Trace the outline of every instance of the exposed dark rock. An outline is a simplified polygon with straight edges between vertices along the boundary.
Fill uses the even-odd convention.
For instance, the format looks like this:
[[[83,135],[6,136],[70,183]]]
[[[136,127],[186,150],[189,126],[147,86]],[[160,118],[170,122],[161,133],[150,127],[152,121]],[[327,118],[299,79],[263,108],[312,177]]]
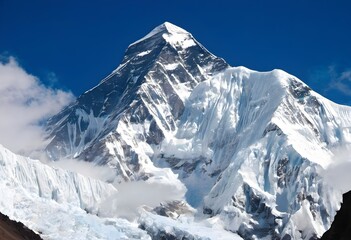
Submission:
[[[245,211],[250,214],[251,214],[252,218],[259,224],[253,224],[252,226],[253,228],[247,226],[247,225],[243,224],[239,227],[238,234],[245,239],[252,240],[254,235],[259,238],[265,238],[269,236],[275,240],[277,236],[276,231],[275,231],[277,227],[276,218],[272,213],[272,209],[268,206],[266,204],[260,195],[256,194],[254,190],[248,184],[244,184],[243,187],[244,193],[246,196]],[[239,203],[233,196],[233,205],[236,206],[244,203]],[[261,220],[264,219],[264,221]]]
[[[42,240],[42,238],[37,234],[35,232],[28,228],[23,224],[22,223],[11,220],[5,215],[1,213],[0,214],[0,240]]]
[[[297,99],[298,99],[300,103],[304,103],[305,101],[304,97],[305,98],[311,95],[311,88],[310,88],[306,85],[300,82],[295,80],[296,79],[290,79],[290,83],[289,88],[290,93]]]
[[[147,137],[147,141],[146,142],[150,144],[158,144],[164,139],[164,135],[162,131],[158,126],[156,122],[156,121],[153,120],[150,125],[149,134]]]
[[[213,210],[209,208],[205,208],[207,207],[203,208],[203,214],[204,214],[212,216],[213,214]]]
[[[282,188],[285,187],[286,187],[287,176],[289,160],[288,158],[282,158],[284,159],[280,159],[278,163],[277,172],[278,182],[278,186]]]
[[[212,161],[202,156],[196,158],[190,159],[182,159],[176,158],[172,156],[171,157],[167,157],[161,156],[163,158],[168,162],[170,167],[173,169],[177,170],[181,169],[182,170],[184,174],[189,174],[191,173],[202,163],[206,165],[207,163],[208,165],[210,161]]]
[[[266,128],[264,131],[263,136],[263,137],[266,136],[267,133],[272,132],[277,132],[275,133],[279,136],[283,134],[282,130],[275,124],[274,123],[270,123]]]
[[[139,228],[146,231],[151,237],[152,240],[191,240],[200,239],[198,238],[193,236],[187,232],[185,232],[179,229],[174,228],[173,227],[171,231],[164,229],[159,229],[152,226],[149,226],[145,223],[143,223],[139,225]]]
[[[181,214],[185,214],[190,213],[192,212],[191,208],[186,202],[182,201],[173,201],[171,202],[163,203],[159,206],[153,209],[154,212],[159,215],[172,218],[174,219],[178,218]]]
[[[322,240],[347,240],[351,239],[351,191],[348,192],[344,194],[343,195],[343,201],[340,209],[337,213],[333,222],[329,230],[324,233],[321,239]]]

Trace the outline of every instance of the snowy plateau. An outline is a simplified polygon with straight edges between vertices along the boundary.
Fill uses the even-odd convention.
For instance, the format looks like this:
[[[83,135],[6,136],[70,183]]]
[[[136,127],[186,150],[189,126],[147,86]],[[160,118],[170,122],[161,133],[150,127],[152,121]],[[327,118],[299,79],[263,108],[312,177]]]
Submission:
[[[50,162],[87,162],[92,165],[109,169],[109,175],[104,181],[85,176],[70,169],[66,170],[12,153],[4,147],[0,146],[0,211],[15,220],[20,221],[41,235],[43,239],[272,239],[318,239],[331,225],[342,198],[342,192],[351,189],[340,189],[330,182],[326,172],[335,163],[336,149],[346,148],[351,142],[351,107],[336,104],[321,96],[296,77],[281,70],[258,72],[242,67],[231,67],[222,59],[212,54],[185,30],[167,22],[157,27],[144,37],[128,46],[121,64],[96,86],[82,94],[76,101],[48,120],[46,127],[49,142],[44,151]]]

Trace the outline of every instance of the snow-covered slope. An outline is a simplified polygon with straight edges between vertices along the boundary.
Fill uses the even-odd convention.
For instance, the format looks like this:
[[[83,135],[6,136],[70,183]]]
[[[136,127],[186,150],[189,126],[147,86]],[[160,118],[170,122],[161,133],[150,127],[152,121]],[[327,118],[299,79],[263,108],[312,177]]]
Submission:
[[[209,80],[200,83],[190,96],[183,115],[179,123],[182,127],[168,143],[164,141],[161,148],[164,153],[163,158],[168,161],[179,159],[177,167],[181,166],[180,162],[186,165],[190,160],[184,161],[185,156],[191,159],[204,159],[192,174],[185,174],[184,182],[192,194],[198,190],[194,182],[210,182],[214,184],[200,194],[205,197],[203,208],[205,213],[211,216],[219,214],[229,230],[238,231],[245,238],[282,237],[288,235],[295,239],[308,239],[316,235],[320,236],[331,223],[331,218],[339,207],[340,195],[328,185],[318,173],[332,162],[333,154],[331,150],[336,146],[350,142],[351,108],[334,104],[315,93],[297,78],[280,70],[264,73],[252,71],[242,67],[228,69]],[[195,178],[201,174],[201,178]]]
[[[188,218],[184,217],[176,220],[166,217],[148,213],[149,212],[143,212],[139,220],[140,228],[145,229],[153,239],[184,239],[203,240],[207,240],[211,239],[216,240],[241,240],[242,238],[237,235],[233,233],[228,231],[224,231],[222,226],[204,222],[195,222]]]
[[[329,228],[342,196],[326,182],[320,172],[333,161],[333,149],[351,142],[351,108],[335,104],[314,92],[300,80],[284,71],[258,72],[242,67],[231,68],[221,59],[210,53],[186,31],[169,23],[164,23],[139,40],[129,46],[119,67],[92,89],[81,95],[76,102],[51,119],[47,125],[51,141],[46,150],[51,159],[76,158],[108,165],[115,170],[118,181],[145,180],[153,176],[165,176],[165,168],[171,168],[176,176],[187,186],[186,200],[207,218],[216,219],[229,231],[237,232],[246,239],[278,238],[309,239],[320,235]]]
[[[111,185],[97,180],[91,179],[75,173],[49,167],[36,160],[34,160],[14,154],[0,145],[0,187],[1,191],[0,204],[0,211],[8,216],[12,219],[23,223],[41,235],[42,239],[150,239],[146,233],[125,220],[117,219],[100,218],[95,215],[99,211],[100,203],[112,194],[118,191]]]

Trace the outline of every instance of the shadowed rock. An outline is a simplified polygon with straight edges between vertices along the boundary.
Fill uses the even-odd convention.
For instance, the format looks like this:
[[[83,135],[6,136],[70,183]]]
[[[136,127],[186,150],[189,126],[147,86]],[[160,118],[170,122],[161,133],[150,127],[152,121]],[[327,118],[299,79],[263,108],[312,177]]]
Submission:
[[[329,230],[324,233],[321,239],[322,240],[347,240],[351,239],[351,191],[348,192],[344,194],[343,195],[343,202],[340,209],[337,213],[333,222]]]
[[[0,240],[43,240],[40,236],[24,225],[22,223],[11,220],[5,215],[1,213],[0,214]]]

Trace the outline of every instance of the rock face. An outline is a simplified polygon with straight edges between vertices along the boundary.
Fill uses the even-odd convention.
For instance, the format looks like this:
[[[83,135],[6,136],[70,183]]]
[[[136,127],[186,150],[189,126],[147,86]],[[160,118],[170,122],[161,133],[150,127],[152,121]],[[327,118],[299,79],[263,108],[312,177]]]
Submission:
[[[0,240],[42,240],[42,238],[37,234],[22,224],[22,223],[10,220],[7,216],[1,213],[0,214]]]
[[[82,94],[74,103],[49,120],[47,128],[51,141],[46,150],[51,159],[76,158],[109,166],[115,170],[118,181],[144,180],[157,176],[169,167],[188,188],[186,196],[187,202],[208,217],[219,218],[226,230],[239,233],[245,239],[269,238],[276,239],[313,239],[321,236],[330,225],[340,202],[340,194],[329,185],[318,172],[331,163],[333,158],[332,149],[351,142],[351,108],[335,104],[316,93],[300,80],[284,71],[258,72],[242,67],[231,67],[222,59],[211,54],[186,31],[169,23],[164,23],[140,40],[130,45],[119,67],[92,89]]]
[[[329,230],[324,233],[321,239],[322,240],[347,240],[351,238],[351,191],[344,194],[343,195],[343,201],[340,209],[337,213],[333,222]]]

